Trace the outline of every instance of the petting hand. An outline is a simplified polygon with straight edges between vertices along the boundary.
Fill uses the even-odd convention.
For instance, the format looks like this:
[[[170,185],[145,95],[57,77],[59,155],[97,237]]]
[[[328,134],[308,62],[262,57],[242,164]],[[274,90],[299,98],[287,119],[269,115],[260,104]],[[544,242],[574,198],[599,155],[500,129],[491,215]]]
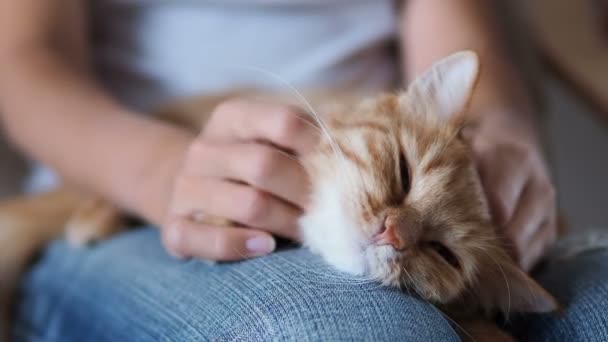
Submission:
[[[240,99],[233,99],[221,104],[216,108],[201,134],[193,141],[186,155],[184,164],[176,179],[168,215],[162,230],[163,242],[169,252],[178,257],[193,257],[222,261],[236,260],[268,254],[275,249],[274,235],[292,239],[298,239],[297,221],[305,204],[308,189],[305,171],[296,157],[308,151],[315,146],[318,138],[317,129],[308,121],[303,113],[294,107]],[[236,223],[229,226],[215,225],[204,217],[220,218]]]
[[[544,253],[545,249],[553,243],[557,236],[556,194],[536,139],[524,128],[520,127],[511,119],[502,117],[498,119],[490,118],[473,133],[472,144],[480,175],[489,203],[495,221],[510,244],[515,257],[524,270],[530,270]]]

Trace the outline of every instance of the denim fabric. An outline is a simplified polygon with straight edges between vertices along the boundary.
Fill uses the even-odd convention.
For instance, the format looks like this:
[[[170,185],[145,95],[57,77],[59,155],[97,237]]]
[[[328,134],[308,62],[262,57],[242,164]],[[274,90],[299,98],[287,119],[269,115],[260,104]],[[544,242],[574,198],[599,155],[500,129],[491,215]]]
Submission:
[[[72,250],[62,242],[56,242],[48,248],[44,256],[27,276],[23,285],[15,335],[16,340],[25,341],[310,341],[458,341],[454,330],[442,315],[432,306],[398,291],[380,287],[376,284],[344,279],[345,275],[334,272],[317,257],[302,249],[286,250],[263,258],[237,263],[212,265],[198,261],[178,262],[167,256],[159,242],[158,233],[150,228],[129,232],[88,250]]]
[[[263,258],[237,263],[212,265],[197,261],[178,262],[168,257],[159,243],[158,234],[151,228],[127,233],[88,250],[72,250],[61,241],[53,244],[26,278],[23,285],[15,337],[19,341],[347,341],[458,341],[453,329],[436,309],[419,300],[398,291],[359,281],[333,271],[318,258],[303,249],[287,250]],[[569,259],[547,263],[537,274],[537,278],[564,306],[562,315],[526,315],[512,319],[512,331],[522,341],[608,341],[608,249],[599,249],[585,252]]]
[[[600,248],[581,253],[571,258],[547,262],[536,274],[537,280],[558,299],[563,309],[562,314],[552,315],[526,315],[514,319],[512,323],[515,334],[523,341],[608,341],[608,249]]]

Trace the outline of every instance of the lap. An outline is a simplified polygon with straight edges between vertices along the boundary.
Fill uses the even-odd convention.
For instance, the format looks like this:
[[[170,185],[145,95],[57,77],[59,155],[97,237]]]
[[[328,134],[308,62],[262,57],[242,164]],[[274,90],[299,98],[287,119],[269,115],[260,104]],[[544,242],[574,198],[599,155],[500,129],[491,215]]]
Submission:
[[[16,332],[17,339],[54,341],[78,340],[181,341],[185,340],[244,341],[275,340],[384,340],[441,341],[458,340],[453,329],[435,308],[406,294],[334,272],[318,258],[303,249],[285,250],[267,257],[236,263],[211,265],[200,261],[176,261],[166,255],[159,242],[158,233],[150,228],[127,233],[88,250],[73,250],[60,241],[51,245],[23,282]]]
[[[518,337],[523,341],[608,341],[608,248],[602,247],[587,250],[567,258],[556,260],[550,260],[537,272],[536,277],[539,282],[555,296],[562,306],[563,312],[553,315],[526,315],[513,321],[514,329]]]

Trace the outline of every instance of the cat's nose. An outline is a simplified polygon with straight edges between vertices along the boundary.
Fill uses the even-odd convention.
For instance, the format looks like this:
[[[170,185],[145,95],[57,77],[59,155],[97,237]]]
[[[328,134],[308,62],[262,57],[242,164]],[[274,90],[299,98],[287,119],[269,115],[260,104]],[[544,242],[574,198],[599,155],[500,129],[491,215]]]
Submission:
[[[402,251],[406,248],[405,242],[398,232],[397,222],[393,219],[391,217],[387,217],[384,222],[383,226],[377,234],[373,238],[374,243],[378,245],[391,245],[394,249]]]

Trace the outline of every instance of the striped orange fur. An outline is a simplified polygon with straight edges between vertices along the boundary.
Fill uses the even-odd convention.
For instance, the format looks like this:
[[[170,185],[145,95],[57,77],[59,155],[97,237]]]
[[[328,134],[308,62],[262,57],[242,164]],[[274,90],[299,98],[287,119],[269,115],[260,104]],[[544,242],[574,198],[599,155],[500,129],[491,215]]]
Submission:
[[[315,150],[301,159],[311,181],[312,188],[308,207],[300,222],[302,242],[336,268],[392,286],[403,287],[458,317],[468,318],[500,312],[525,311],[542,312],[554,310],[557,305],[552,297],[515,265],[496,233],[468,145],[460,133],[466,118],[466,106],[476,82],[478,71],[477,57],[472,52],[462,52],[437,63],[426,73],[417,78],[407,91],[363,97],[325,92],[309,97],[312,106],[328,130]],[[183,102],[164,111],[167,120],[197,131],[205,123],[207,113],[227,96],[197,98]],[[89,230],[100,226],[86,221],[103,216],[107,222],[117,222],[110,204],[93,201],[90,209],[77,211],[82,216],[71,219],[70,231],[79,239],[83,236],[104,237]],[[391,233],[388,245],[376,243],[389,228]],[[33,201],[29,212],[36,212],[42,204]],[[0,204],[0,219],[11,215]],[[284,102],[284,97],[268,94],[266,98]],[[104,215],[96,215],[90,211],[96,208],[104,211]],[[2,245],[7,243],[0,240],[0,258],[4,263]],[[220,218],[213,218],[215,223],[227,223]],[[90,231],[78,233],[79,226]],[[20,227],[3,227],[14,231]],[[115,232],[107,227],[102,232]],[[26,225],[30,233],[33,226]]]

